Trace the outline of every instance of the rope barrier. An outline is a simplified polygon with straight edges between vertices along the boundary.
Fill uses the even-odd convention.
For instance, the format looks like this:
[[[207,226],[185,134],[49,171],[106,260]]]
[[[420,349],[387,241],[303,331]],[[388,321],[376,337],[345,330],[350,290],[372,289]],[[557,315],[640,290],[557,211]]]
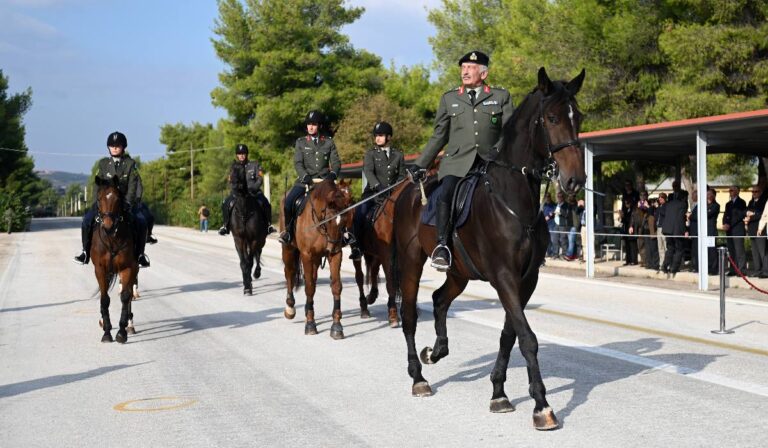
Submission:
[[[729,253],[727,256],[732,267],[735,271],[751,288],[756,290],[764,294],[768,295],[768,291],[762,289],[753,284],[741,271],[732,257]]]

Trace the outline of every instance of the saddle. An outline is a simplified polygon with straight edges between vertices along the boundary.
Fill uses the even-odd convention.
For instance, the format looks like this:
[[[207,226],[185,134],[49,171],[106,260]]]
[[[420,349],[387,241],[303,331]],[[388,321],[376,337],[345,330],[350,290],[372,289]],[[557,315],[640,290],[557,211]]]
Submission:
[[[454,228],[459,228],[465,224],[469,216],[472,203],[473,194],[483,173],[477,171],[473,171],[459,181],[454,192],[453,198],[451,202],[451,220]],[[430,193],[427,207],[422,210],[421,221],[423,224],[435,227],[436,225],[437,205],[438,199],[442,193],[443,185],[439,185],[435,190]]]

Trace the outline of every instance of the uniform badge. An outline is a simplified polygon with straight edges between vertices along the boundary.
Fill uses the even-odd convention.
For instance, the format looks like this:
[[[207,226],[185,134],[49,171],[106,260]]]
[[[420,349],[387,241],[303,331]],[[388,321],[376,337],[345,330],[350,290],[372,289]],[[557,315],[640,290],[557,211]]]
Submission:
[[[474,52],[472,52],[469,58],[470,60],[475,61],[478,59],[476,53]]]
[[[494,116],[491,117],[491,123],[493,124],[497,124],[498,122],[498,117],[494,115]]]

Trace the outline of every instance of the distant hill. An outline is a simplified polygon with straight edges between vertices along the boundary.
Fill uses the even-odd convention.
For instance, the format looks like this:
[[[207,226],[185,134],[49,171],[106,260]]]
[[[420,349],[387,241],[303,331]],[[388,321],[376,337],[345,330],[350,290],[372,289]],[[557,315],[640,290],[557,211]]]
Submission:
[[[56,171],[41,170],[35,172],[40,178],[49,180],[56,190],[65,190],[70,184],[76,184],[85,185],[88,181],[90,175],[79,173],[75,173]]]

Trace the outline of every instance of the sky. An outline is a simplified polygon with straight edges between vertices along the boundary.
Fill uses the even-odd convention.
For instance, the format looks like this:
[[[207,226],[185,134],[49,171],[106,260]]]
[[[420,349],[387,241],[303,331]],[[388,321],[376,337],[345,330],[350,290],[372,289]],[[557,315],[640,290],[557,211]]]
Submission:
[[[210,41],[217,12],[216,0],[0,0],[0,69],[9,80],[9,95],[32,88],[32,107],[24,117],[26,144],[35,162],[35,169],[87,173],[97,159],[106,155],[106,138],[111,131],[119,130],[127,135],[130,153],[146,161],[161,157],[166,147],[159,143],[160,127],[167,123],[215,123],[227,113],[211,104],[210,93],[218,84],[218,74],[226,68],[215,54]],[[440,6],[440,0],[347,0],[347,5],[365,7],[366,11],[358,21],[342,29],[357,49],[365,49],[381,57],[386,67],[392,62],[397,66],[432,63],[432,51],[427,39],[436,32],[427,19],[427,9]]]

